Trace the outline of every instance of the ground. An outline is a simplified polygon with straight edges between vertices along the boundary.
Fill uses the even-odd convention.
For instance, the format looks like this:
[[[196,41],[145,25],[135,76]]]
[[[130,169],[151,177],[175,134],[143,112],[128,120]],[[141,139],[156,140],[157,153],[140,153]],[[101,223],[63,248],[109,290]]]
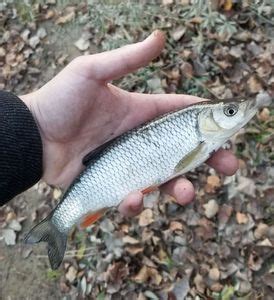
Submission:
[[[100,221],[85,231],[76,229],[71,234],[64,263],[58,271],[51,272],[43,245],[32,248],[23,244],[22,240],[28,229],[48,214],[60,199],[62,193],[41,182],[25,193],[18,196],[0,210],[0,299],[139,299],[260,299],[274,299],[274,147],[273,142],[274,115],[273,106],[260,111],[252,121],[232,139],[230,146],[239,158],[240,168],[235,176],[226,177],[203,165],[186,176],[195,184],[196,194],[195,202],[185,207],[178,206],[170,197],[156,193],[150,196],[141,215],[130,219],[124,218],[115,211],[111,211]],[[274,51],[273,8],[270,1],[210,1],[179,1],[165,0],[160,3],[129,1],[91,1],[83,3],[50,0],[38,1],[5,1],[0,4],[0,88],[12,91],[19,95],[39,88],[76,56],[115,48],[125,44],[141,40],[156,28],[163,30],[167,37],[167,44],[161,56],[147,67],[116,82],[120,86],[130,91],[174,93],[186,93],[210,98],[255,97],[260,93],[264,97],[274,97]]]

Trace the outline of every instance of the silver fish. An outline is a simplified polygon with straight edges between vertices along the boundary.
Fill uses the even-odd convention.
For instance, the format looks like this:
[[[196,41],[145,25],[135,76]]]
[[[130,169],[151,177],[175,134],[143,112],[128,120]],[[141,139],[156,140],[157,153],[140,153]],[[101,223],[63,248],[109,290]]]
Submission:
[[[88,158],[89,164],[64,195],[61,201],[50,215],[30,231],[24,240],[28,243],[36,243],[43,241],[48,242],[48,255],[52,269],[58,268],[63,259],[66,247],[67,236],[72,226],[84,220],[84,224],[88,225],[101,217],[106,209],[118,205],[131,191],[140,190],[146,192],[172,179],[189,171],[202,164],[234,134],[252,118],[260,107],[268,103],[264,100],[257,98],[257,100],[252,99],[237,101],[201,102],[162,116],[152,121],[130,131],[107,143],[91,153]]]

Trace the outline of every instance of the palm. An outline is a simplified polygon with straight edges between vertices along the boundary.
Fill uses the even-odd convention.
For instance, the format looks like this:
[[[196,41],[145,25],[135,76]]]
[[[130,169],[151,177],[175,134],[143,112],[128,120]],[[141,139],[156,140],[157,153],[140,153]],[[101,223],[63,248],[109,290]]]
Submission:
[[[146,41],[112,51],[94,55],[79,57],[72,62],[54,78],[39,90],[34,93],[21,97],[28,104],[37,120],[40,128],[44,147],[44,179],[51,184],[67,187],[82,169],[82,158],[93,149],[110,139],[158,115],[174,109],[201,100],[200,98],[184,95],[151,95],[130,93],[108,84],[111,80],[122,76],[146,64],[159,54],[164,44],[163,36],[159,33],[153,34]],[[220,164],[225,156],[216,157],[212,164],[220,170],[225,170],[229,173],[235,172],[235,163]],[[175,192],[176,187],[172,182],[169,188]],[[231,155],[225,154],[231,159]]]

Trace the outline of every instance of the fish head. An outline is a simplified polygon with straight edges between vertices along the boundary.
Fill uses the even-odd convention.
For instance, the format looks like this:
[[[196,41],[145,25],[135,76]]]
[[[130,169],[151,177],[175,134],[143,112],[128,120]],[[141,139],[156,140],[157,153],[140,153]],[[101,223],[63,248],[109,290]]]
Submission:
[[[209,102],[206,105],[204,109],[202,109],[198,120],[200,133],[205,139],[210,138],[213,140],[217,140],[224,141],[228,139],[253,118],[253,117],[260,108],[267,105],[271,102],[271,99],[266,97],[258,97],[255,99],[243,99],[239,101],[231,100],[225,100],[213,103]]]

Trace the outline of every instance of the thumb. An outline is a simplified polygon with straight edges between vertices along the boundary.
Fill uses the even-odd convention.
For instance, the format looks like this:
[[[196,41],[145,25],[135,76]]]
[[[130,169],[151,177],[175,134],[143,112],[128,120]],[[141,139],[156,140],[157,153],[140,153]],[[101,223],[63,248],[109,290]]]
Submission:
[[[98,79],[96,80],[109,81],[115,79],[134,71],[141,67],[145,66],[152,60],[159,55],[163,48],[165,43],[165,39],[164,35],[161,31],[157,30],[144,40],[144,41],[137,43],[125,46],[114,50],[101,53],[84,57],[86,66],[86,68],[89,64],[89,70],[92,77]]]

